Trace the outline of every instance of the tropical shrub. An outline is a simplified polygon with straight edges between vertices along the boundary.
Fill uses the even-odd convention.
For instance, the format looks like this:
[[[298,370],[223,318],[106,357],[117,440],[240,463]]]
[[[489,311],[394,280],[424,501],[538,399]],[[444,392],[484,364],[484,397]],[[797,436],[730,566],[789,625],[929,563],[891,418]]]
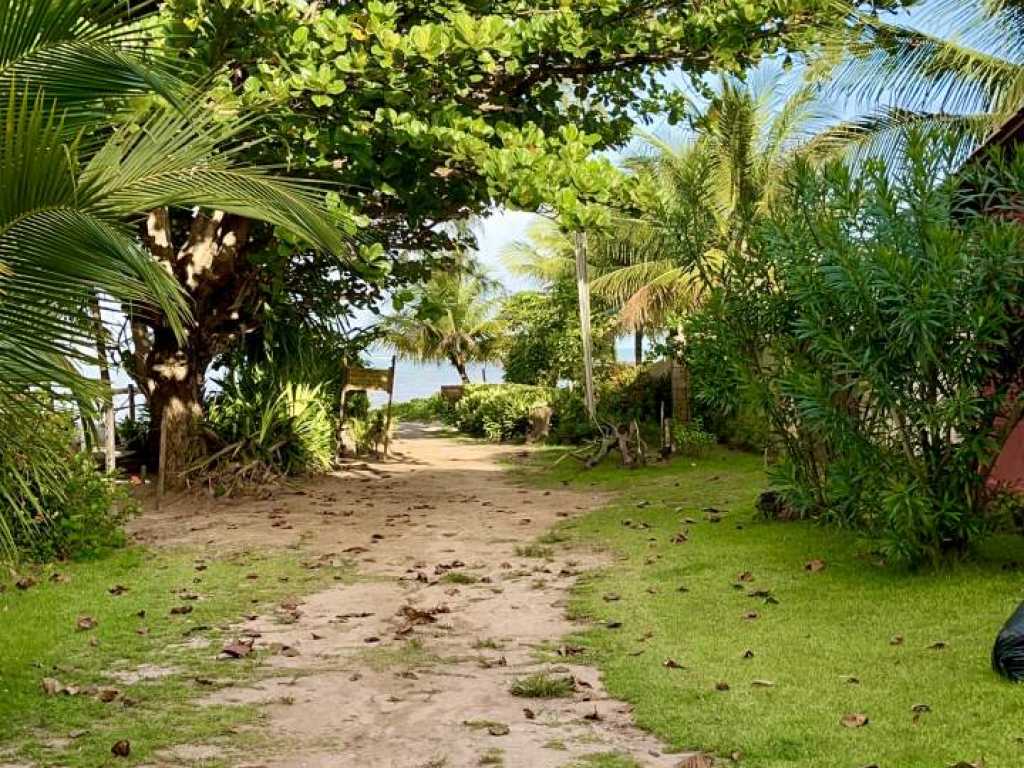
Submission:
[[[451,409],[446,400],[439,393],[425,398],[418,398],[402,403],[394,404],[393,409],[393,415],[402,421],[411,422],[426,422],[447,421],[450,417]]]
[[[334,459],[337,423],[331,401],[321,385],[281,380],[271,369],[258,366],[244,366],[235,369],[220,381],[221,390],[210,402],[205,422],[207,436],[213,444],[210,456],[190,466],[189,476],[209,482],[219,493],[228,493],[248,486],[270,482],[280,477],[321,473],[330,469]]]
[[[551,398],[551,390],[541,387],[513,384],[495,385],[471,385],[466,387],[464,396],[455,405],[452,421],[455,427],[466,434],[498,441],[524,437],[529,429],[530,415],[534,408],[548,405]]]
[[[672,431],[672,436],[675,452],[680,455],[692,457],[704,457],[716,442],[715,435],[704,430],[702,423],[698,420],[685,424],[674,424]]]
[[[581,381],[583,374],[583,348],[575,283],[564,279],[555,281],[545,292],[527,291],[514,294],[503,302],[501,315],[503,324],[500,353],[505,382],[553,387],[564,381]],[[592,311],[593,356],[596,369],[602,370],[614,360],[614,325],[610,312],[602,311],[601,301],[595,301]]]
[[[378,454],[386,440],[391,440],[397,428],[398,420],[393,413],[389,424],[386,411],[382,409],[377,409],[369,412],[363,417],[356,417],[347,420],[346,425],[349,433],[354,443],[357,455]]]
[[[897,174],[882,162],[870,163],[859,177],[840,164],[818,170],[798,163],[784,193],[753,243],[771,265],[776,316],[782,319],[761,358],[773,360],[771,383],[806,442],[796,451],[790,433],[784,472],[791,504],[840,523],[855,526],[882,537],[890,555],[910,562],[933,561],[950,552],[961,552],[991,525],[986,479],[1005,438],[1020,419],[1019,376],[1024,357],[1024,233],[1005,211],[981,211],[977,196],[965,207],[963,182],[946,174],[956,145],[912,135],[904,168]],[[969,189],[993,192],[1002,184],[1008,194],[996,195],[1009,208],[1024,177],[1024,163],[1018,158],[972,182]]]
[[[74,423],[69,413],[56,413],[41,406],[25,404],[35,411],[32,430],[0,443],[0,559],[25,558],[40,561],[89,557],[124,544],[123,523],[136,508],[125,487],[116,485],[113,478],[101,473],[90,454],[79,450]]]

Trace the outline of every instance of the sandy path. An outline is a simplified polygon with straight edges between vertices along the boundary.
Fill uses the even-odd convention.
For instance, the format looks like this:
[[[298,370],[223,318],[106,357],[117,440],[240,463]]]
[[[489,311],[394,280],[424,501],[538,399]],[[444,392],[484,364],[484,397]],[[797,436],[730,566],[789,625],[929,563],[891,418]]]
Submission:
[[[234,762],[238,766],[274,768],[465,768],[501,764],[509,768],[561,768],[594,753],[621,752],[650,768],[677,766],[683,756],[661,755],[659,743],[631,725],[628,707],[606,696],[595,669],[572,665],[571,647],[563,659],[540,661],[537,649],[555,647],[573,627],[563,613],[567,592],[580,571],[595,564],[592,557],[555,548],[552,560],[516,556],[516,546],[530,542],[562,517],[576,515],[601,502],[601,497],[568,490],[539,491],[515,485],[498,463],[522,450],[439,437],[407,426],[396,441],[394,458],[388,463],[355,467],[271,500],[205,503],[185,498],[135,522],[136,537],[154,544],[201,543],[216,549],[291,545],[319,556],[354,559],[363,578],[356,584],[340,584],[285,609],[292,624],[273,616],[255,619],[243,628],[260,634],[256,647],[277,643],[295,650],[268,657],[269,676],[250,688],[229,688],[219,694],[219,701],[262,703],[276,752]],[[513,697],[508,690],[513,679],[542,671],[575,677],[577,690],[571,698],[539,700]],[[457,585],[440,577],[450,570],[472,575],[478,583]],[[178,753],[178,761],[189,762],[188,750]]]

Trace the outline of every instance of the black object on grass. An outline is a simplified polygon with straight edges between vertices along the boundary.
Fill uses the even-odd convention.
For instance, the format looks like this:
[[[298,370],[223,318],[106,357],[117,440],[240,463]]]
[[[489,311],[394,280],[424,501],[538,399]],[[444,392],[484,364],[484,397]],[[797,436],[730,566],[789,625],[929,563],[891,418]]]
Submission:
[[[1021,604],[1006,623],[998,635],[992,653],[992,666],[995,671],[1012,681],[1017,682],[1024,682],[1024,603]]]

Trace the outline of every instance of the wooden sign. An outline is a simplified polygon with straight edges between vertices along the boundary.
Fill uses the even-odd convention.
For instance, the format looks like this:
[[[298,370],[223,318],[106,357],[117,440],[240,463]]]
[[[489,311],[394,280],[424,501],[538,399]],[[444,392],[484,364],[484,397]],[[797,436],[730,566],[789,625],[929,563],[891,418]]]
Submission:
[[[353,367],[348,370],[346,389],[357,390],[378,390],[392,393],[394,369],[370,369]]]

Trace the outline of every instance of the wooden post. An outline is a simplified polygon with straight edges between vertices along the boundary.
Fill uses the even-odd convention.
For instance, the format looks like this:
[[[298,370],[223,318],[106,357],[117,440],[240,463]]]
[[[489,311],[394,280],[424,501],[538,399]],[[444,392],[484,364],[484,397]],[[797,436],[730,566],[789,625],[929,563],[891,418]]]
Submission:
[[[386,411],[386,418],[384,430],[384,441],[383,452],[385,460],[388,456],[389,446],[389,436],[392,420],[392,412],[393,394],[396,370],[397,356],[393,356],[390,371],[388,393],[388,401]]]
[[[166,462],[166,425],[168,413],[168,409],[164,407],[161,420],[159,438],[159,448],[158,469],[157,484],[156,507],[158,511],[161,506],[165,488]]]
[[[593,374],[592,339],[590,294],[587,259],[587,243],[585,233],[578,231],[575,235],[575,255],[583,353],[584,371],[585,401],[588,414],[591,420],[596,422],[596,407]]]
[[[128,384],[128,402],[129,418],[133,423],[136,419],[135,398],[135,391],[134,384]]]

